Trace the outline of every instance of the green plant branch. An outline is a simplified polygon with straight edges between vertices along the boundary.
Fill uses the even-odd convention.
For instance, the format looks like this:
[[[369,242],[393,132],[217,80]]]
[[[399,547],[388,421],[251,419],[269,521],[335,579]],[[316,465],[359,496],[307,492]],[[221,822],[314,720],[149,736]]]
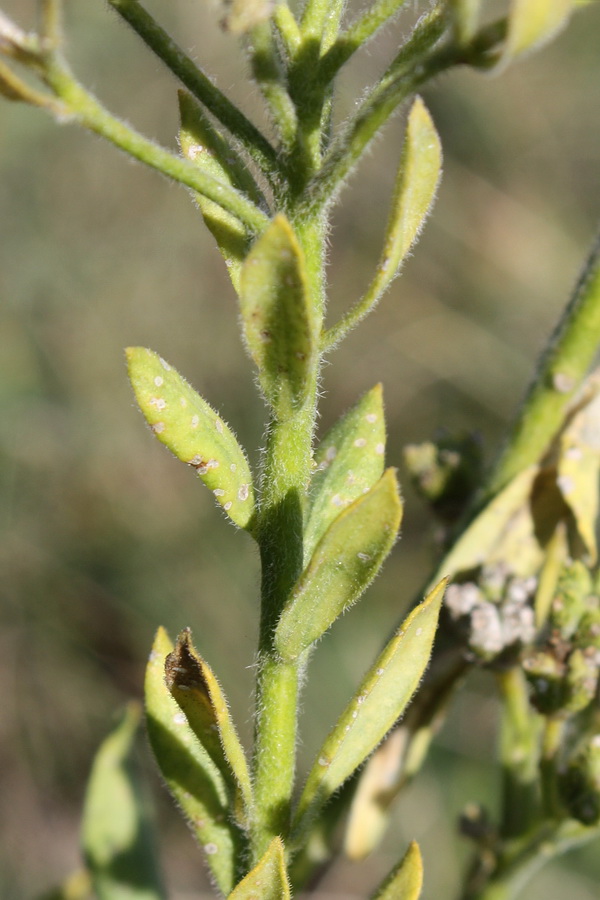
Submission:
[[[540,763],[540,772],[542,807],[545,818],[559,818],[562,811],[562,806],[560,802],[557,779],[559,762],[559,755],[565,730],[565,719],[556,716],[545,719],[542,741],[542,749]]]
[[[51,113],[60,121],[68,118],[69,112],[66,106],[44,92],[38,91],[17,76],[10,66],[7,66],[0,58],[0,94],[10,100],[24,102],[47,110]]]
[[[289,831],[295,772],[297,721],[299,691],[306,653],[291,663],[282,661],[274,646],[273,634],[280,615],[303,568],[303,502],[312,471],[312,446],[316,421],[318,373],[320,361],[317,357],[306,401],[290,418],[280,421],[273,417],[268,430],[262,480],[262,497],[258,533],[262,573],[261,596],[261,614],[258,663],[254,762],[254,784],[255,808],[251,839],[253,857],[258,860],[273,838],[279,835],[285,839]],[[324,224],[319,216],[310,220],[300,216],[291,220],[304,256],[307,292],[319,319],[322,315],[324,284]]]
[[[64,107],[63,119],[74,121],[105,138],[128,154],[172,179],[205,196],[235,216],[252,232],[260,232],[269,221],[268,217],[243,195],[227,185],[208,176],[192,163],[179,157],[151,141],[111,114],[88,92],[76,80],[65,63],[56,55],[47,64],[44,79]]]
[[[400,104],[420,86],[458,61],[459,56],[456,48],[450,45],[432,53],[431,48],[436,44],[444,31],[445,22],[438,10],[423,19],[388,69],[381,82],[377,84],[366,98],[342,135],[332,144],[321,169],[314,177],[309,187],[310,202],[318,206],[324,206],[331,202],[361,158],[374,137]],[[422,57],[428,48],[430,56]]]
[[[252,57],[252,71],[270,111],[274,123],[284,147],[287,151],[293,144],[297,128],[297,119],[295,107],[288,93],[286,85],[286,77],[274,38],[270,21],[265,21],[254,27],[251,33]]]
[[[500,859],[496,868],[485,885],[468,884],[462,896],[462,900],[514,900],[534,875],[551,860],[576,847],[584,845],[600,835],[600,826],[588,827],[572,819],[550,823],[508,846]]]
[[[271,179],[276,175],[279,169],[279,163],[276,151],[260,131],[212,82],[145,9],[137,0],[108,0],[109,3],[168,68],[187,88],[221,123],[241,144],[250,157],[267,177]]]
[[[272,20],[275,27],[284,47],[289,60],[293,59],[297,53],[301,43],[301,33],[296,19],[287,2],[277,2],[274,10]]]
[[[40,7],[40,31],[43,41],[45,49],[56,50],[63,44],[63,13],[61,0],[41,0]]]
[[[320,47],[320,54],[326,51],[335,41],[338,35],[342,16],[347,0],[307,0],[301,22],[301,29],[304,36],[309,37],[318,42]]]
[[[496,675],[502,701],[500,747],[500,759],[503,775],[503,793],[501,834],[503,838],[516,838],[530,830],[540,812],[537,780],[539,720],[529,704],[527,683],[521,666],[514,666],[506,670],[500,671]]]
[[[541,358],[537,372],[522,405],[505,447],[491,471],[477,503],[476,512],[480,509],[520,472],[541,458],[563,423],[565,411],[575,394],[594,359],[600,340],[600,235],[595,242],[573,294]]]
[[[331,47],[329,51],[326,67],[330,78],[349,60],[354,53],[370,40],[383,25],[400,12],[401,8],[405,5],[406,0],[377,0],[353,23],[343,32]]]

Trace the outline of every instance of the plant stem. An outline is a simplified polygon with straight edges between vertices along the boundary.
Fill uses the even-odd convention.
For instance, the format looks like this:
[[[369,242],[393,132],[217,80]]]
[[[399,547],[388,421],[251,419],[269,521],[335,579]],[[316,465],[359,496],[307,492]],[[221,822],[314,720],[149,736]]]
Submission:
[[[55,56],[45,69],[45,80],[65,106],[65,119],[72,118],[80,124],[105,138],[131,156],[178,182],[205,196],[238,218],[252,233],[260,232],[268,222],[268,217],[243,195],[227,185],[207,175],[191,162],[179,157],[151,141],[111,114],[88,92],[78,83],[64,62]]]
[[[537,777],[538,755],[537,738],[539,731],[539,717],[535,715],[529,703],[526,679],[520,666],[515,666],[507,670],[498,672],[497,678],[502,700],[502,711],[500,749],[500,757],[503,773],[503,798],[501,832],[503,838],[519,837],[531,828],[538,814],[539,808]]]
[[[400,104],[422,84],[457,62],[458,58],[456,48],[449,46],[433,52],[431,50],[444,32],[445,21],[439,11],[434,10],[429,16],[425,17],[390,66],[380,81],[365,99],[346,129],[332,145],[322,167],[310,185],[310,201],[319,207],[332,201],[374,137]]]
[[[267,177],[271,177],[278,171],[279,165],[276,151],[260,131],[212,82],[144,8],[137,0],[109,0],[110,5],[122,16],[147,45],[191,92],[227,129],[241,144],[249,155]]]
[[[477,888],[468,885],[461,900],[515,900],[532,877],[551,860],[571,849],[584,844],[599,836],[600,826],[587,827],[571,818],[558,823],[552,823],[525,837],[508,848],[494,873],[485,885]]]
[[[301,40],[301,36],[297,21],[289,7],[287,2],[277,2],[273,14],[273,22],[283,44],[289,60],[294,58],[300,46]]]
[[[477,510],[481,508],[521,471],[541,458],[563,423],[565,410],[572,399],[594,358],[600,341],[600,235],[596,240],[575,290],[539,364],[539,368],[524,400],[506,445],[492,470],[477,504]]]
[[[562,812],[557,782],[558,756],[565,728],[565,720],[558,717],[550,717],[545,720],[542,741],[542,751],[540,763],[541,790],[542,796],[542,805],[544,816],[550,819],[559,817]]]
[[[257,688],[257,709],[254,760],[254,789],[255,805],[251,839],[254,862],[260,858],[274,836],[286,837],[289,830],[295,768],[297,717],[299,685],[305,663],[304,656],[293,663],[284,663],[273,647],[273,630],[303,568],[303,501],[311,475],[312,447],[316,415],[318,368],[317,360],[308,398],[300,410],[284,421],[272,420],[269,427],[263,474],[263,489],[258,536],[262,569],[261,610]],[[291,217],[306,263],[306,272],[309,295],[316,311],[323,307],[323,255],[324,229],[320,219],[296,221]]]
[[[43,0],[40,4],[40,31],[44,44],[44,49],[56,50],[62,44],[63,38],[63,13],[61,0]]]
[[[332,46],[328,63],[328,67],[332,77],[351,56],[369,40],[374,36],[376,32],[401,10],[407,0],[377,0],[346,30]]]
[[[284,147],[288,149],[293,143],[296,132],[296,112],[285,85],[285,75],[272,32],[270,21],[261,23],[253,28],[251,36],[252,50],[252,64],[253,74],[267,103]]]

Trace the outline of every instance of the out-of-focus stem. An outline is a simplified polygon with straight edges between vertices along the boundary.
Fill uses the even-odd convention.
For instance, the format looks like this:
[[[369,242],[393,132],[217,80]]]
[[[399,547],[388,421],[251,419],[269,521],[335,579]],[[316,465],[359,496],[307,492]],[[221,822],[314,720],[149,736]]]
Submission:
[[[538,758],[537,738],[539,731],[539,722],[529,703],[526,679],[520,665],[497,673],[497,679],[502,701],[500,747],[500,759],[503,777],[503,794],[501,836],[506,839],[519,837],[530,829],[539,812],[539,801],[537,780]]]

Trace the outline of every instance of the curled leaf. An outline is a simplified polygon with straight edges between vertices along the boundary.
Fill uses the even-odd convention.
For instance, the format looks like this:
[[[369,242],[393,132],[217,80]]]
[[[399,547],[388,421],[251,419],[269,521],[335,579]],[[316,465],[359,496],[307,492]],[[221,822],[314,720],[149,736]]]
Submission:
[[[82,836],[83,851],[95,894],[101,900],[159,900],[166,897],[158,869],[155,843],[147,799],[144,794],[135,762],[135,742],[140,720],[140,710],[133,703],[127,710],[120,724],[103,742],[95,758],[87,790],[83,815]]]
[[[242,267],[240,287],[240,302],[244,333],[248,350],[258,368],[259,382],[267,401],[280,421],[288,418],[303,404],[310,386],[317,346],[318,324],[313,306],[308,298],[303,254],[290,224],[283,215],[278,215],[254,244]]]
[[[139,347],[131,347],[126,350],[129,375],[140,409],[155,435],[177,458],[193,467],[235,524],[250,531],[254,510],[254,495],[252,479],[247,459],[234,434],[213,408],[162,358],[151,350]]]
[[[373,486],[383,473],[386,434],[381,385],[378,384],[361,398],[358,403],[343,416],[324,437],[315,455],[315,469],[311,484],[309,506],[307,510],[304,542],[306,558],[310,558],[317,542],[339,513],[343,509]]]
[[[283,842],[277,837],[271,843],[263,856],[257,864],[236,887],[230,895],[228,900],[290,900],[291,896],[289,884],[287,876]]]
[[[293,834],[295,840],[299,839],[318,811],[344,782],[367,758],[403,713],[416,689],[429,661],[446,583],[445,578],[431,592],[422,603],[412,611],[378,657],[354,697],[325,741],[309,775],[296,812]]]
[[[192,730],[226,780],[232,784],[232,792],[236,799],[236,805],[239,809],[239,816],[243,822],[252,805],[250,778],[245,755],[232,721],[224,694],[210,667],[197,652],[192,644],[190,629],[185,629],[178,637],[174,650],[167,656],[165,666],[167,687],[185,715]]]
[[[173,645],[162,627],[157,633],[146,671],[145,687],[147,730],[151,746],[166,785],[204,851],[207,864],[221,892],[226,895],[233,889],[238,877],[238,863],[245,851],[241,830],[231,819],[235,811],[231,809],[228,785],[223,774],[198,740],[185,715],[171,694],[165,682],[165,659],[173,650]]]
[[[359,599],[376,575],[396,540],[402,513],[395,471],[390,468],[375,485],[338,515],[318,543],[310,562],[293,591],[290,601],[284,609],[275,632],[275,646],[283,658],[289,661],[297,657],[322,635],[339,616]]]

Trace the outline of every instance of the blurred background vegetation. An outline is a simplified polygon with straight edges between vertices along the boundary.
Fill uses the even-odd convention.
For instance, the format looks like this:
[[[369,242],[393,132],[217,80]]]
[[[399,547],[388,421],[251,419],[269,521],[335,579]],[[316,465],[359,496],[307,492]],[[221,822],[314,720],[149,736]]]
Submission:
[[[251,539],[229,527],[192,471],[179,465],[152,439],[135,407],[125,375],[122,348],[132,343],[152,347],[173,363],[228,420],[256,463],[266,420],[237,331],[235,300],[218,253],[187,193],[70,125],[59,127],[36,110],[5,102],[0,107],[1,536],[0,731],[0,897],[21,900],[61,880],[78,862],[78,818],[91,758],[127,698],[140,696],[144,665],[155,628],[162,622],[172,634],[187,624],[221,678],[244,738],[250,735],[251,674],[257,625],[258,561]],[[416,252],[375,315],[338,350],[323,373],[323,428],[376,381],[384,382],[389,432],[388,463],[400,465],[403,445],[428,439],[440,429],[479,431],[489,459],[501,440],[550,330],[564,305],[596,228],[600,210],[599,3],[592,3],[551,47],[494,79],[465,71],[446,76],[424,92],[445,148],[445,173],[435,209]],[[497,802],[498,774],[493,765],[496,708],[484,672],[457,696],[448,725],[422,775],[401,801],[382,852],[358,866],[340,862],[323,885],[319,897],[364,897],[413,836],[422,843],[426,865],[425,900],[453,897],[468,850],[455,836],[455,818],[467,801]],[[409,604],[430,567],[436,544],[428,513],[411,492],[401,468],[406,505],[402,540],[369,595],[333,629],[315,654],[304,703],[301,758],[305,767],[384,637]],[[67,2],[71,61],[76,71],[110,108],[171,147],[177,128],[175,82],[100,0]],[[375,262],[402,136],[402,118],[393,122],[347,190],[330,239],[332,317],[356,299]],[[203,0],[147,4],[230,95],[260,120],[256,92],[249,82],[235,39],[221,33],[213,6]],[[148,765],[156,796],[171,898],[210,896],[199,855]],[[596,846],[544,871],[527,892],[528,899],[593,900],[600,876]],[[378,74],[413,15],[406,17],[354,61],[342,78],[341,114]],[[3,0],[2,9],[26,27],[34,27],[34,0]]]

